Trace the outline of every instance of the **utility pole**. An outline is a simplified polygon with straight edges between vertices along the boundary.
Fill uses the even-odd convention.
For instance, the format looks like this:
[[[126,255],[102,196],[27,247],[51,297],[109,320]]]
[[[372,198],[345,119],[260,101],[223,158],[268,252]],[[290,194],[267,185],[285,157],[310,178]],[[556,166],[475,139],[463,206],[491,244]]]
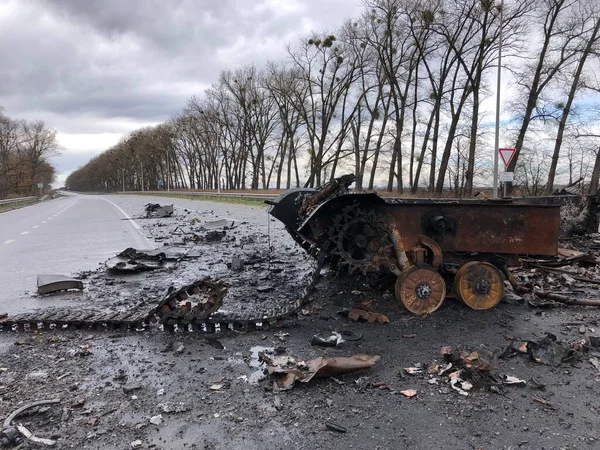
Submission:
[[[167,152],[167,172],[166,176],[167,180],[167,190],[169,193],[170,189],[170,172],[169,157]]]
[[[494,149],[493,183],[493,198],[498,198],[498,179],[499,151],[500,143],[499,145],[500,121],[500,102],[501,80],[501,68],[502,46],[502,33],[503,11],[504,4],[502,0],[500,4],[500,23],[498,56],[497,79],[496,108],[495,142]]]
[[[222,193],[221,192],[221,171],[222,165],[221,160],[222,159],[218,158],[218,165],[217,182],[218,194]]]

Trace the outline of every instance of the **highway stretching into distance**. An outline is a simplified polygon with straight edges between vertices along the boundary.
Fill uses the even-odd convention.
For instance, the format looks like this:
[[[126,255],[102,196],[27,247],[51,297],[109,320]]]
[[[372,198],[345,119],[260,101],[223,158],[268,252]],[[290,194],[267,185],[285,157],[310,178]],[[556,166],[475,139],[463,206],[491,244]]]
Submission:
[[[200,215],[204,221],[219,218],[253,223],[255,229],[267,233],[269,229],[266,208],[261,207],[144,195],[86,195],[67,192],[65,196],[6,212],[0,214],[0,313],[16,314],[32,309],[53,306],[76,306],[78,296],[73,296],[72,300],[50,296],[40,297],[36,295],[38,274],[55,274],[73,276],[82,271],[94,270],[111,257],[129,247],[141,250],[153,249],[158,245],[149,241],[140,227],[143,220],[132,220],[145,215],[144,205],[148,203],[174,204],[175,215]],[[284,227],[271,217],[271,230]]]
[[[65,306],[65,300],[55,301],[52,297],[42,298],[31,297],[37,290],[37,274],[54,274],[73,275],[80,271],[97,269],[99,264],[128,247],[147,249],[155,247],[144,236],[135,222],[128,219],[127,213],[111,200],[102,196],[70,194],[64,197],[42,202],[22,208],[0,213],[0,313],[5,312],[12,314],[28,309],[59,304]]]

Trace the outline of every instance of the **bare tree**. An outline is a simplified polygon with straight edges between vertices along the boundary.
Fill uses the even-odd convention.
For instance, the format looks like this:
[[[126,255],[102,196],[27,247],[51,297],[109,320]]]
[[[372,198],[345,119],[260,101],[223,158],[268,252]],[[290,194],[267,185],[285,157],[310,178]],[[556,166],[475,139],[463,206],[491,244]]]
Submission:
[[[277,106],[282,130],[280,137],[278,150],[279,162],[277,169],[276,188],[280,189],[283,171],[286,166],[286,186],[289,190],[292,185],[292,175],[294,179],[296,188],[300,186],[300,177],[298,168],[297,151],[301,145],[300,118],[300,108],[296,108],[292,102],[296,101],[302,103],[307,101],[308,90],[305,83],[301,83],[299,75],[293,73],[293,70],[283,65],[278,65],[274,63],[269,63],[266,84]]]
[[[568,93],[566,102],[558,105],[561,111],[557,134],[546,186],[547,193],[552,193],[557,169],[559,156],[568,119],[576,94],[581,90],[580,81],[582,73],[588,57],[597,47],[600,37],[600,11],[597,6],[587,5],[583,5],[579,19],[581,20],[576,20],[574,26],[579,26],[574,33],[581,42],[576,46],[579,50],[578,60],[576,64],[575,71],[571,79],[571,85]]]
[[[302,89],[291,92],[295,96],[293,103],[301,118],[301,127],[306,130],[309,148],[309,174],[306,186],[320,185],[324,179],[324,170],[335,158],[327,159],[331,151],[336,148],[336,143],[345,136],[349,122],[337,128],[332,128],[336,114],[343,114],[348,121],[348,116],[341,106],[345,96],[358,75],[353,56],[334,35],[330,34],[323,37],[316,36],[302,41],[296,51],[288,47],[294,73],[298,81],[303,83],[307,93],[305,96]]]
[[[536,3],[535,16],[531,22],[532,27],[539,26],[542,37],[540,46],[530,46],[532,53],[528,60],[521,64],[519,70],[512,69],[518,87],[522,94],[513,101],[513,108],[518,112],[521,122],[515,143],[516,152],[508,168],[509,171],[514,171],[525,142],[527,132],[532,121],[546,116],[543,107],[539,102],[543,93],[550,85],[558,73],[576,57],[577,51],[570,47],[570,42],[575,37],[570,35],[571,23],[570,24],[571,8],[581,0],[541,0]]]

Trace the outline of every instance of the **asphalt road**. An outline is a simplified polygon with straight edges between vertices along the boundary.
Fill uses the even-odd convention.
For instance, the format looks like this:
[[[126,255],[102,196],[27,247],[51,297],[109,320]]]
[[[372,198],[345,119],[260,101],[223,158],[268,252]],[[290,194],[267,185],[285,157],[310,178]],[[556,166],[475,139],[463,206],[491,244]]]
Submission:
[[[73,275],[80,271],[97,269],[98,265],[116,253],[128,247],[143,249],[154,247],[141,232],[134,221],[126,220],[127,214],[111,200],[102,196],[69,194],[65,197],[42,202],[38,204],[6,212],[0,214],[0,312],[17,313],[25,310],[55,304],[52,298],[37,298],[31,295],[36,292],[36,274],[56,274]],[[64,305],[64,299],[59,302]]]

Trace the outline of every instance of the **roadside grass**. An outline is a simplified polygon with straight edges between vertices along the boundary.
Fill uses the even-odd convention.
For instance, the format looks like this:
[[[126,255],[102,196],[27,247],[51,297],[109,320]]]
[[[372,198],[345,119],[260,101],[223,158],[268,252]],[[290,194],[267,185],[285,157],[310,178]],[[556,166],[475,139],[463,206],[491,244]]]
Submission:
[[[156,196],[178,198],[200,201],[205,201],[265,207],[263,200],[248,199],[231,197],[225,197],[211,196],[210,193],[218,194],[216,190],[201,189],[203,190],[179,190],[167,192],[161,191],[148,191],[142,192],[140,191],[114,192],[120,194]],[[380,196],[385,198],[396,197],[407,198],[428,199],[432,198],[447,199],[468,198],[457,196],[456,193],[449,190],[445,190],[441,193],[433,192],[429,192],[427,188],[419,188],[415,193],[406,188],[401,194],[396,191],[387,191],[385,188],[381,187],[371,190],[365,189],[360,192],[373,192]],[[221,193],[226,194],[240,194],[249,195],[258,194],[260,195],[269,194],[275,197],[285,191],[285,189],[248,189],[244,190],[222,190]],[[482,188],[474,187],[474,196],[470,198],[476,198],[480,199],[492,196],[492,191],[487,188]],[[204,195],[194,195],[195,192],[202,192]],[[353,188],[349,192],[356,192]]]
[[[136,191],[137,192],[125,192],[127,193],[120,192],[120,194],[136,195],[155,196],[184,199],[197,201],[214,202],[234,204],[241,204],[251,206],[265,207],[267,206],[263,201],[238,198],[205,196],[192,195],[183,193],[171,193],[167,194],[152,192],[148,193]]]
[[[34,204],[38,202],[37,200],[33,201],[15,203],[0,205],[0,213],[5,212],[12,210],[17,209]]]

